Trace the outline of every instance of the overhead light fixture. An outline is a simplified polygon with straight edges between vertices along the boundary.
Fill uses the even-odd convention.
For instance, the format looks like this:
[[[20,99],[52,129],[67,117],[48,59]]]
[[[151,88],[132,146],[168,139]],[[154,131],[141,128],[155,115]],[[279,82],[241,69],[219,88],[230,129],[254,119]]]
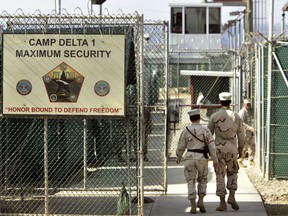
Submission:
[[[284,4],[283,8],[282,6],[282,11],[288,11],[288,1],[286,4]]]

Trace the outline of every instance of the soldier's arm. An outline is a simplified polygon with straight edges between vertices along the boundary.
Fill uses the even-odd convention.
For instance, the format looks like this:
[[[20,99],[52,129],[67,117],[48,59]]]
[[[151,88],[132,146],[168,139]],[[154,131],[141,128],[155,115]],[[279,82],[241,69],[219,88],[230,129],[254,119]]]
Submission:
[[[186,129],[184,129],[181,133],[179,138],[177,146],[176,153],[177,158],[176,163],[180,163],[182,156],[184,153],[187,145],[186,142]]]
[[[212,135],[210,131],[211,130],[207,130],[207,133],[206,131],[207,136],[206,138],[209,150],[209,153],[213,161],[213,163],[218,163],[218,159],[216,153],[216,148],[214,140]]]
[[[247,130],[248,130],[252,131],[253,129],[254,128],[245,123],[245,114],[243,110],[241,109],[238,114],[239,116],[242,120],[244,129]]]
[[[207,127],[210,131],[213,136],[214,133],[214,125],[212,117],[210,117]]]
[[[237,137],[238,139],[238,150],[239,158],[241,157],[242,151],[245,144],[245,137],[243,123],[241,118],[237,115],[236,116],[238,123]]]

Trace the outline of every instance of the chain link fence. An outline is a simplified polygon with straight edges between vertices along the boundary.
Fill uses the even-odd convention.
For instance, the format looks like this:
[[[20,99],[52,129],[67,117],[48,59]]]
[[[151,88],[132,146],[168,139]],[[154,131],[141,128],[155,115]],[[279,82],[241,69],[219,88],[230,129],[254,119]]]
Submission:
[[[285,136],[287,129],[287,108],[286,103],[288,95],[287,89],[288,85],[287,76],[287,70],[288,64],[286,56],[287,56],[287,43],[280,38],[275,38],[275,42],[271,44],[272,48],[270,52],[268,48],[269,44],[265,42],[260,42],[255,45],[254,56],[251,62],[255,62],[252,75],[253,75],[253,93],[252,95],[255,99],[254,103],[255,111],[255,126],[257,129],[257,151],[259,168],[260,168],[263,175],[269,179],[274,178],[286,179],[288,175],[286,168],[287,160],[287,148]],[[268,63],[271,58],[271,67]]]
[[[166,174],[165,170],[166,162],[166,104],[167,98],[165,93],[167,73],[167,23],[144,23],[142,16],[113,16],[53,15],[13,15],[0,14],[1,45],[3,45],[3,34],[54,34],[65,35],[69,34],[114,35],[125,35],[125,82],[126,114],[124,118],[114,117],[87,117],[71,115],[65,116],[43,116],[5,115],[0,118],[1,142],[0,154],[1,158],[0,166],[1,172],[0,215],[117,215],[121,214],[142,215],[144,211],[144,191],[162,192],[166,190]],[[5,82],[3,72],[3,61],[1,61],[1,84]],[[6,55],[1,48],[1,56]],[[1,87],[2,98],[5,93]],[[34,64],[41,64],[40,60]]]
[[[192,108],[200,108],[202,123],[207,125],[210,115],[219,109],[219,93],[227,91],[233,93],[232,109],[239,106],[238,100],[239,74],[235,69],[235,65],[237,65],[235,53],[223,51],[199,52],[169,52],[169,67],[170,71],[169,88],[169,115],[170,129],[171,133],[169,133],[169,157],[176,158],[175,154],[180,133],[184,127],[191,123],[187,114],[187,112]]]
[[[285,105],[287,97],[287,43],[277,39],[273,46],[273,51],[270,56],[267,43],[255,38],[234,51],[180,52],[167,50],[167,22],[145,22],[140,15],[103,16],[64,15],[11,15],[3,13],[0,16],[1,40],[1,108],[2,110],[4,90],[3,39],[5,34],[13,34],[106,35],[125,35],[125,84],[126,116],[120,117],[46,116],[2,115],[0,121],[0,153],[1,157],[0,166],[1,172],[0,215],[116,215],[121,213],[132,215],[143,215],[145,202],[144,196],[149,196],[149,192],[164,193],[167,187],[166,166],[167,157],[174,158],[180,131],[190,123],[187,112],[191,108],[200,107],[202,123],[206,125],[211,114],[219,109],[218,94],[224,90],[233,93],[232,110],[239,111],[242,98],[251,98],[255,118],[257,165],[268,178],[287,178],[287,149],[285,143],[285,134],[287,127],[287,110]],[[270,74],[268,60],[272,57],[272,70]]]
[[[144,35],[143,48],[144,52],[143,59],[143,91],[144,115],[148,117],[145,121],[145,133],[144,133],[146,142],[144,142],[144,160],[147,164],[147,169],[144,169],[144,181],[145,191],[165,191],[167,187],[166,178],[166,159],[167,151],[166,147],[167,115],[167,69],[168,23],[164,22],[161,25],[156,22],[144,22]]]

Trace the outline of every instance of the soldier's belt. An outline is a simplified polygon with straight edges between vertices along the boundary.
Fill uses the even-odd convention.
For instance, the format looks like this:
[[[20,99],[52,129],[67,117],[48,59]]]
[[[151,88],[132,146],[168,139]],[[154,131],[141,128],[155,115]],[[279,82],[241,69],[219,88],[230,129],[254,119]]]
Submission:
[[[186,151],[191,152],[204,153],[206,152],[202,149],[189,149]]]
[[[206,150],[204,149],[205,150],[201,149],[187,149],[188,152],[193,152],[202,153],[207,160],[209,158],[208,154],[209,150],[208,151],[208,146],[206,146]]]

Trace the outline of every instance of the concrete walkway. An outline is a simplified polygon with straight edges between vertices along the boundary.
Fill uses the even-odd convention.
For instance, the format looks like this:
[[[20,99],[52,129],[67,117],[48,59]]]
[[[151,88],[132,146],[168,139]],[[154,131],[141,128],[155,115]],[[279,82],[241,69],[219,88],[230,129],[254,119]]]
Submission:
[[[236,211],[231,208],[231,205],[227,204],[228,210],[221,212],[215,210],[219,203],[219,197],[215,196],[216,190],[216,177],[213,170],[212,162],[210,160],[209,165],[209,170],[207,190],[207,194],[204,199],[206,210],[205,215],[228,215],[263,216],[267,215],[264,205],[262,201],[261,197],[250,181],[246,173],[244,168],[240,168],[238,178],[238,189],[235,196],[240,209]],[[156,216],[183,216],[190,215],[190,203],[187,197],[187,185],[185,181],[183,169],[183,161],[178,165],[173,161],[168,161],[168,188],[167,195],[148,196],[154,200],[154,202],[149,204],[145,204],[145,215]],[[197,215],[202,213],[197,208]]]

